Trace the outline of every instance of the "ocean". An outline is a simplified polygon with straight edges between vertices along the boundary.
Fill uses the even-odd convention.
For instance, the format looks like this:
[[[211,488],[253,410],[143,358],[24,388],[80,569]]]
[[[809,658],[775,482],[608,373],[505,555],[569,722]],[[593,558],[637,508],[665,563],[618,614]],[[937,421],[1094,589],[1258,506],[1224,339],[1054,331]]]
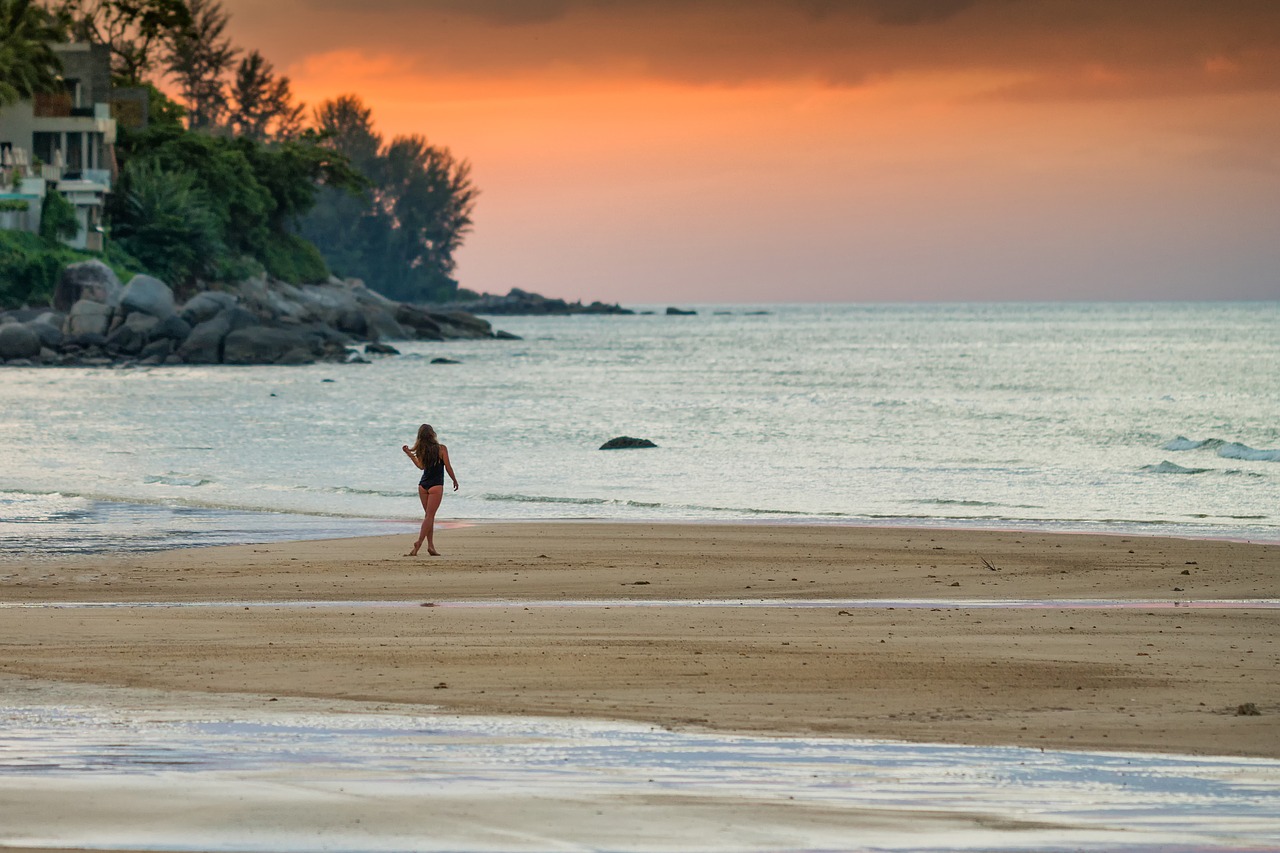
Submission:
[[[1108,304],[692,305],[693,316],[667,316],[663,305],[634,316],[490,317],[523,340],[396,343],[402,354],[350,366],[0,369],[0,554],[15,557],[409,531],[420,517],[415,470],[401,451],[423,421],[433,424],[448,447],[463,488],[444,497],[441,520],[582,519],[903,525],[1161,534],[1280,541],[1280,302]],[[654,449],[600,451],[600,444],[620,434],[650,439]]]

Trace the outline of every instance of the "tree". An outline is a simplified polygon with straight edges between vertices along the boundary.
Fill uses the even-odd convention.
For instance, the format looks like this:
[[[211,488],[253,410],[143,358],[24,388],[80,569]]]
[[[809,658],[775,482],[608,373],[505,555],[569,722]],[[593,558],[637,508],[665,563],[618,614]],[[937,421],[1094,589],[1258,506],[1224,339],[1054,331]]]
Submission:
[[[47,188],[42,207],[39,228],[39,235],[50,241],[70,240],[78,235],[80,226],[74,205],[52,186]]]
[[[393,298],[421,301],[450,298],[458,286],[451,276],[455,266],[454,254],[471,228],[471,217],[478,191],[471,182],[469,163],[456,160],[448,149],[433,146],[422,136],[397,137],[387,145],[373,127],[371,111],[353,94],[323,103],[315,112],[317,131],[324,144],[340,152],[369,180],[370,190],[355,194],[325,189],[303,222],[302,233],[319,247],[332,268],[341,275],[360,277],[370,286]]]
[[[232,106],[229,117],[229,124],[237,134],[261,141],[290,139],[296,137],[302,129],[305,105],[294,103],[289,78],[276,76],[273,66],[256,49],[238,63],[231,87]]]
[[[106,44],[111,48],[113,76],[129,85],[140,85],[153,70],[175,31],[191,27],[192,19],[186,0],[60,0],[53,8],[69,34],[75,40]]]
[[[31,99],[35,93],[53,91],[59,89],[62,70],[60,61],[49,45],[59,40],[60,32],[52,16],[44,9],[34,5],[28,0],[0,0],[0,108],[19,101]]]
[[[382,137],[373,129],[371,109],[366,107],[357,95],[346,94],[325,102],[314,111],[313,122],[315,129],[326,145],[346,156],[353,167],[372,179],[383,143]]]
[[[178,85],[179,96],[186,105],[188,125],[191,129],[208,130],[222,126],[228,114],[230,106],[225,77],[240,51],[223,35],[230,18],[219,0],[189,0],[190,26],[174,30],[171,34],[166,70]]]

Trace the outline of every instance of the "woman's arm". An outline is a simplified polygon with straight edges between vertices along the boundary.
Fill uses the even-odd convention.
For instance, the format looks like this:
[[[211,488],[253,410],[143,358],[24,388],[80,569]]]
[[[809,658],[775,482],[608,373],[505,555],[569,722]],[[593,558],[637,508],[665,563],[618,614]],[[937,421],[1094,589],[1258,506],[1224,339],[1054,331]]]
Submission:
[[[445,469],[452,481],[454,491],[459,490],[459,482],[452,469],[447,449],[444,445],[440,446],[441,459],[445,467]]]
[[[403,452],[407,455],[417,468],[422,469],[423,467],[421,462],[414,454],[408,445],[403,445],[402,448]]]

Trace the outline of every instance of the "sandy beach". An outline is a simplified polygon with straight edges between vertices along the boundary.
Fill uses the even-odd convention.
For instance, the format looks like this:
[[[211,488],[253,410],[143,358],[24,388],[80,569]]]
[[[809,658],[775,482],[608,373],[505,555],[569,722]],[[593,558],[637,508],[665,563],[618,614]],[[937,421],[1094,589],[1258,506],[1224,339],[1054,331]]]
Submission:
[[[406,536],[199,549],[0,566],[0,598],[5,604],[198,602],[201,607],[6,608],[0,631],[0,673],[83,684],[429,705],[464,713],[586,716],[652,722],[671,727],[836,735],[941,742],[1280,757],[1280,611],[1174,608],[1168,603],[1276,598],[1280,546],[1135,537],[846,527],[505,523],[468,526],[441,531],[442,559],[406,558]],[[906,600],[997,601],[1124,600],[1160,603],[1120,609],[905,606]],[[736,600],[880,602],[872,607],[689,607],[687,603]],[[551,606],[548,602],[607,601],[609,606]],[[1248,702],[1258,715],[1237,713]]]

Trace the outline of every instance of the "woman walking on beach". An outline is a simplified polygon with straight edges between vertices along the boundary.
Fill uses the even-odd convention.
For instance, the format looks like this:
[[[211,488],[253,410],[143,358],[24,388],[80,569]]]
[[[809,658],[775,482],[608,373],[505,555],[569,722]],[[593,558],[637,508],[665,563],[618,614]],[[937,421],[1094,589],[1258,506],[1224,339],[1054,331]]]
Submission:
[[[408,556],[416,556],[425,539],[430,556],[441,556],[433,544],[434,518],[442,500],[444,477],[446,470],[451,480],[454,492],[459,489],[459,484],[450,463],[447,447],[439,443],[434,428],[428,424],[422,424],[419,428],[413,449],[406,445],[401,448],[422,472],[418,489],[419,496],[425,513],[419,535]]]

